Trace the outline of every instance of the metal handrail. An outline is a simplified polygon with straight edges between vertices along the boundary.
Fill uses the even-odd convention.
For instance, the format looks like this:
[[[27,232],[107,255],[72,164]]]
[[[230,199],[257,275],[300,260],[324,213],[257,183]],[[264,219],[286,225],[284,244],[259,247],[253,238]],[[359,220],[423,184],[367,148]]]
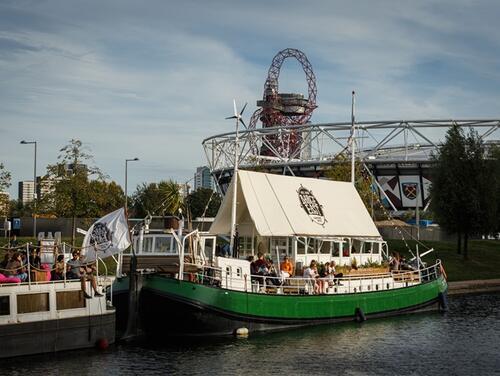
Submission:
[[[338,281],[341,285],[343,281],[348,285],[344,289],[348,293],[361,291],[357,288],[365,286],[361,283],[368,280],[372,280],[369,290],[374,291],[378,289],[378,285],[381,285],[382,289],[392,289],[400,287],[401,283],[408,286],[409,282],[420,283],[437,279],[441,271],[441,261],[437,260],[435,264],[419,270],[413,270],[384,273],[368,275],[358,275],[338,277],[333,276],[318,278],[290,277],[286,278],[282,277],[275,277],[264,275],[244,275],[244,288],[246,292],[249,280],[251,286],[253,281],[262,281],[262,286],[259,282],[259,287],[257,292],[267,293],[267,287],[278,288],[286,288],[290,292],[297,291],[297,294],[307,289],[311,289],[311,282],[321,281],[329,284],[334,281]],[[185,263],[200,268],[202,272],[192,273],[186,272],[182,275],[195,275],[202,283],[206,280],[215,284],[220,284],[221,288],[229,289],[229,281],[236,281],[241,283],[241,278],[236,279],[230,276],[221,268],[204,265],[202,266],[190,263]],[[211,270],[220,274],[220,276],[210,275],[204,272]],[[344,292],[334,291],[334,293],[346,293]],[[263,291],[259,291],[261,286]],[[376,286],[375,290],[372,286]]]

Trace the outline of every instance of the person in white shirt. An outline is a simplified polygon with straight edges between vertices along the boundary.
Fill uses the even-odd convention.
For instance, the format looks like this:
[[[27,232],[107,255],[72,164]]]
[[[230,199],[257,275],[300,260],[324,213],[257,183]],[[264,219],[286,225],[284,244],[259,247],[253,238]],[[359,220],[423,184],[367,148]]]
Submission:
[[[317,262],[314,260],[312,260],[309,267],[304,270],[303,277],[312,280],[314,288],[314,292],[315,294],[319,294],[323,289],[323,281],[319,279],[319,275],[317,269]]]

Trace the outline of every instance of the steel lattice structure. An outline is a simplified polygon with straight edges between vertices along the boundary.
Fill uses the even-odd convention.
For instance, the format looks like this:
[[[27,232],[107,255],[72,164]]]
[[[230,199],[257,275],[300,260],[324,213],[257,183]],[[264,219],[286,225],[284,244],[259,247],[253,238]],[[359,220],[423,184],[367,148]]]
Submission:
[[[267,128],[280,126],[303,125],[309,121],[316,106],[316,100],[317,92],[316,79],[311,64],[304,53],[296,49],[289,48],[281,51],[273,58],[264,87],[263,100],[256,103],[261,107],[254,112],[250,120],[249,129],[256,129],[260,119],[263,128]],[[305,100],[301,94],[287,94],[279,93],[279,77],[281,68],[284,62],[288,58],[295,58],[301,65],[305,73],[308,89],[308,96]],[[281,154],[293,154],[300,146],[301,141],[300,134],[293,132],[288,132],[270,136],[268,142],[275,149],[279,150]],[[271,156],[274,153],[264,145],[258,154]]]
[[[269,171],[290,175],[319,176],[322,168],[332,164],[340,153],[350,158],[348,140],[351,130],[351,123],[339,123],[310,124],[264,128],[256,128],[239,131],[239,162],[242,169]],[[356,123],[357,159],[362,161],[373,167],[387,165],[392,165],[401,168],[429,165],[431,154],[437,152],[447,130],[454,124],[466,129],[473,128],[487,144],[500,144],[497,131],[500,127],[500,119],[480,119],[476,120],[411,120],[364,122]],[[235,132],[231,132],[208,137],[202,143],[212,174],[222,186],[230,179],[234,164]],[[278,137],[294,134],[300,134],[302,141],[297,149],[291,154],[278,149],[272,141]],[[270,155],[263,155],[257,152],[264,147],[271,151]]]

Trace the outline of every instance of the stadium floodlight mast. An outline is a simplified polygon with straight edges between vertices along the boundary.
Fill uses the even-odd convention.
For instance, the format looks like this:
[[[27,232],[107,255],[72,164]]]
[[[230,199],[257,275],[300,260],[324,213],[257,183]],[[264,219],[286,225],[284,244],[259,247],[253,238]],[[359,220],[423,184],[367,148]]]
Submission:
[[[135,161],[139,161],[139,158],[135,157],[135,158],[125,160],[125,212],[128,213],[128,192],[127,188],[128,180],[128,162]]]
[[[33,236],[36,240],[36,232],[37,222],[36,218],[37,214],[37,182],[36,177],[37,155],[37,141],[27,141],[23,140],[19,143],[24,145],[33,144],[34,146],[34,187],[33,200],[34,204],[33,215]]]

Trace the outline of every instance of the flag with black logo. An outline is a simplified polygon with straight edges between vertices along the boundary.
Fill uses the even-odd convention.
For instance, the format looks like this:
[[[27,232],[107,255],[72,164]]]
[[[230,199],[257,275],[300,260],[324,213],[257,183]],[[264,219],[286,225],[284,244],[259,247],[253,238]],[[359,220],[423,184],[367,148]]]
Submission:
[[[123,251],[129,247],[131,243],[129,230],[124,208],[121,208],[101,218],[90,227],[85,236],[82,246],[82,261],[89,262],[94,261],[98,257],[102,259]]]

